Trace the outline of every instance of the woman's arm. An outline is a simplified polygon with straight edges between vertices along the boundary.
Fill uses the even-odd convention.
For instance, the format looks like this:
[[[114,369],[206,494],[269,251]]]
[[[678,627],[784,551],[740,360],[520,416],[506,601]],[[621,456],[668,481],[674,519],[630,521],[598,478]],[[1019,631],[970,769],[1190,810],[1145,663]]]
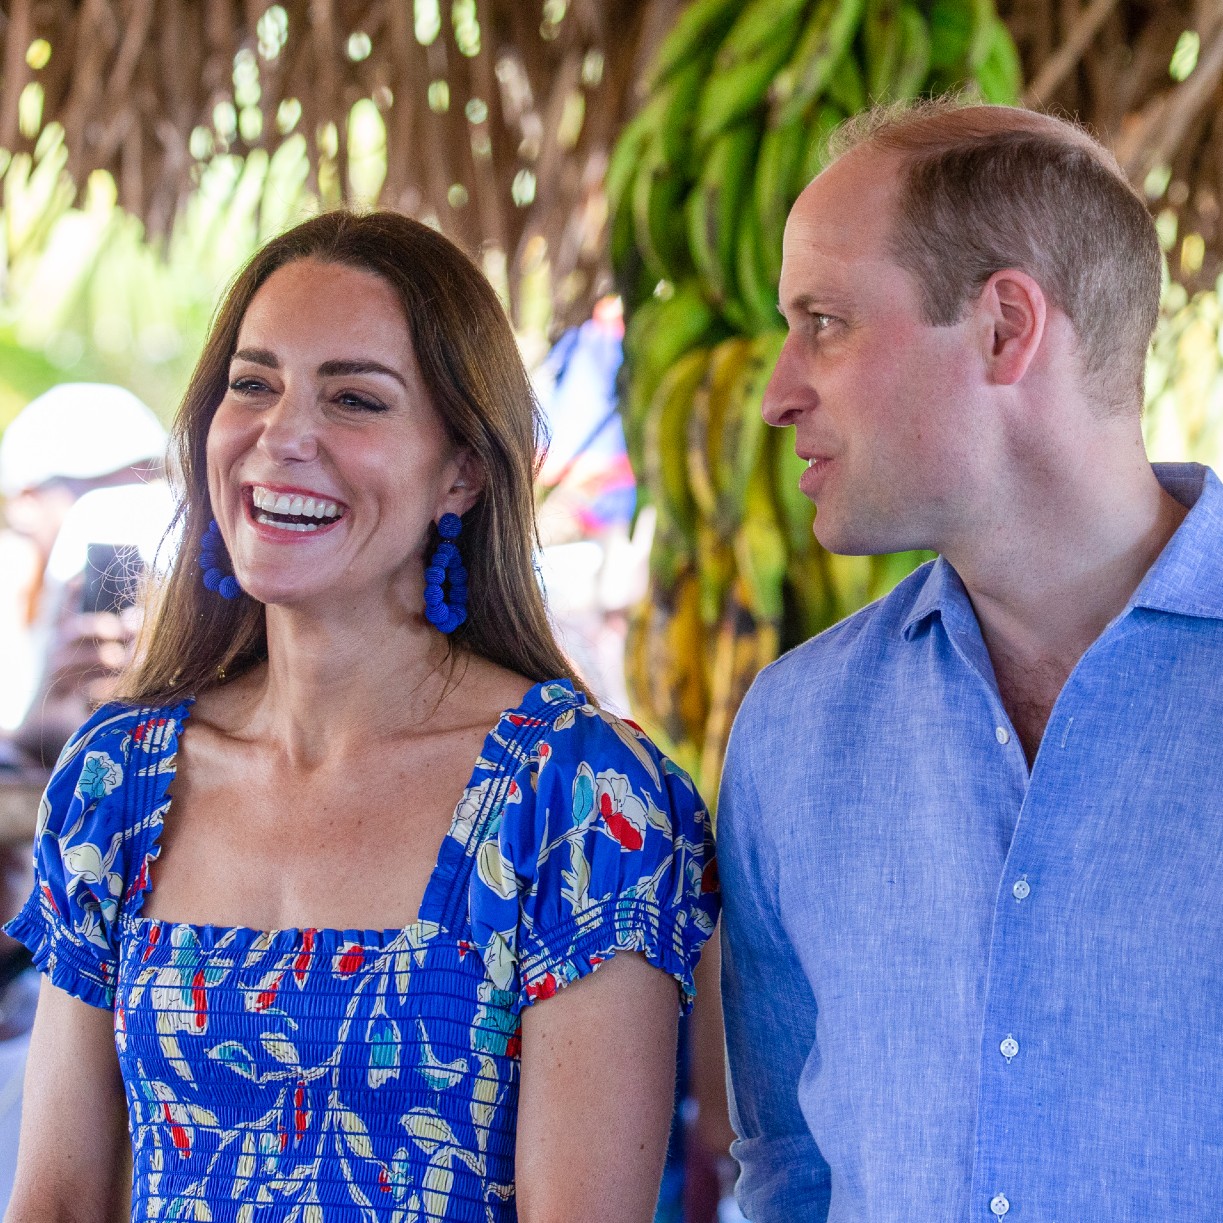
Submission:
[[[22,1118],[17,1173],[4,1223],[104,1223],[113,1218],[113,1203],[122,1190],[123,1144],[126,1140],[125,1099],[117,1061],[111,1012],[88,1005],[44,980],[30,1042],[22,1104]]]
[[[677,982],[637,954],[621,952],[594,973],[523,1010],[522,1067],[517,1129],[516,1186],[518,1217],[522,1223],[650,1223],[655,1211],[673,1104],[678,1009]]]

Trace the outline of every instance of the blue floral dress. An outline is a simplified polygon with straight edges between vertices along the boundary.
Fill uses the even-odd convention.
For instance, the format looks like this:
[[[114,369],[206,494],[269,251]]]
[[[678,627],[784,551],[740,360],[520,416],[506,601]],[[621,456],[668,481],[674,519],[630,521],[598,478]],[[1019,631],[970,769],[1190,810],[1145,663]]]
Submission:
[[[709,820],[689,779],[632,726],[592,706],[565,681],[539,684],[488,734],[424,894],[419,921],[399,931],[313,929],[264,931],[153,920],[140,915],[174,776],[176,746],[191,707],[103,706],[65,749],[41,805],[35,849],[36,890],[10,927],[55,984],[90,1004],[112,1010],[134,1154],[133,1218],[306,1223],[448,1220],[494,1223],[515,1218],[514,1155],[522,1008],[592,970],[617,950],[635,950],[678,980],[685,1007],[693,996],[692,971],[716,918],[716,880]],[[592,1031],[591,1042],[632,1040],[632,1033]]]

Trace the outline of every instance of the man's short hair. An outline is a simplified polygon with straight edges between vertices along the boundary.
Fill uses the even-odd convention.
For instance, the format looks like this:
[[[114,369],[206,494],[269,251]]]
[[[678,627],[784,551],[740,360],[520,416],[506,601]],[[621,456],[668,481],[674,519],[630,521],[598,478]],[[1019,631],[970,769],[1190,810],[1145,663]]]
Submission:
[[[1060,118],[1019,108],[967,105],[955,98],[873,109],[849,120],[833,135],[829,152],[835,158],[863,145],[900,155],[904,164],[891,243],[894,257],[917,281],[927,322],[936,325],[954,324],[995,271],[1010,267],[1026,272],[1038,282],[1051,302],[1068,316],[1079,339],[1084,370],[1097,397],[1113,408],[1142,404],[1145,357],[1158,314],[1161,285],[1161,253],[1156,230],[1144,203],[1128,182],[1113,156],[1084,130]]]

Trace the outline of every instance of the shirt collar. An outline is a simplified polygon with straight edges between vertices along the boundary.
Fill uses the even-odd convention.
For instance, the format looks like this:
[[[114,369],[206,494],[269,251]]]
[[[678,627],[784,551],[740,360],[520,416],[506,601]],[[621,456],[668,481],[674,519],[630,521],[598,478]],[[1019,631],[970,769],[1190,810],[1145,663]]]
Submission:
[[[1223,619],[1223,484],[1210,468],[1196,463],[1161,463],[1152,465],[1157,479],[1166,491],[1190,509],[1188,514],[1134,592],[1126,608],[1140,607],[1184,615]],[[947,622],[973,616],[971,604],[961,579],[947,560],[940,555],[930,569],[904,621],[902,631],[911,640],[918,626],[937,612]]]
[[[1223,485],[1211,468],[1195,463],[1153,464],[1157,479],[1165,490],[1189,509],[1188,514],[1149,570],[1129,601],[1127,608],[1138,607],[1201,618],[1223,619]]]

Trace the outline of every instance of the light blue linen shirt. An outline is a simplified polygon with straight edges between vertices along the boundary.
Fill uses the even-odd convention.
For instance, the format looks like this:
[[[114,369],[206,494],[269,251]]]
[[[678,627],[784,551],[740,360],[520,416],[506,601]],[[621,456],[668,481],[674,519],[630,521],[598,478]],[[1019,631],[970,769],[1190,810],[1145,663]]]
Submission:
[[[1218,1218],[1223,1200],[1223,485],[1207,467],[1157,465],[1160,483],[1191,510],[1123,610],[1078,662],[1056,702],[1031,772],[1000,695],[966,588],[945,559],[920,568],[889,596],[784,656],[758,677],[733,727],[720,801],[718,850],[723,891],[724,999],[742,1209],[756,1223],[991,1223],[1177,1223]]]

